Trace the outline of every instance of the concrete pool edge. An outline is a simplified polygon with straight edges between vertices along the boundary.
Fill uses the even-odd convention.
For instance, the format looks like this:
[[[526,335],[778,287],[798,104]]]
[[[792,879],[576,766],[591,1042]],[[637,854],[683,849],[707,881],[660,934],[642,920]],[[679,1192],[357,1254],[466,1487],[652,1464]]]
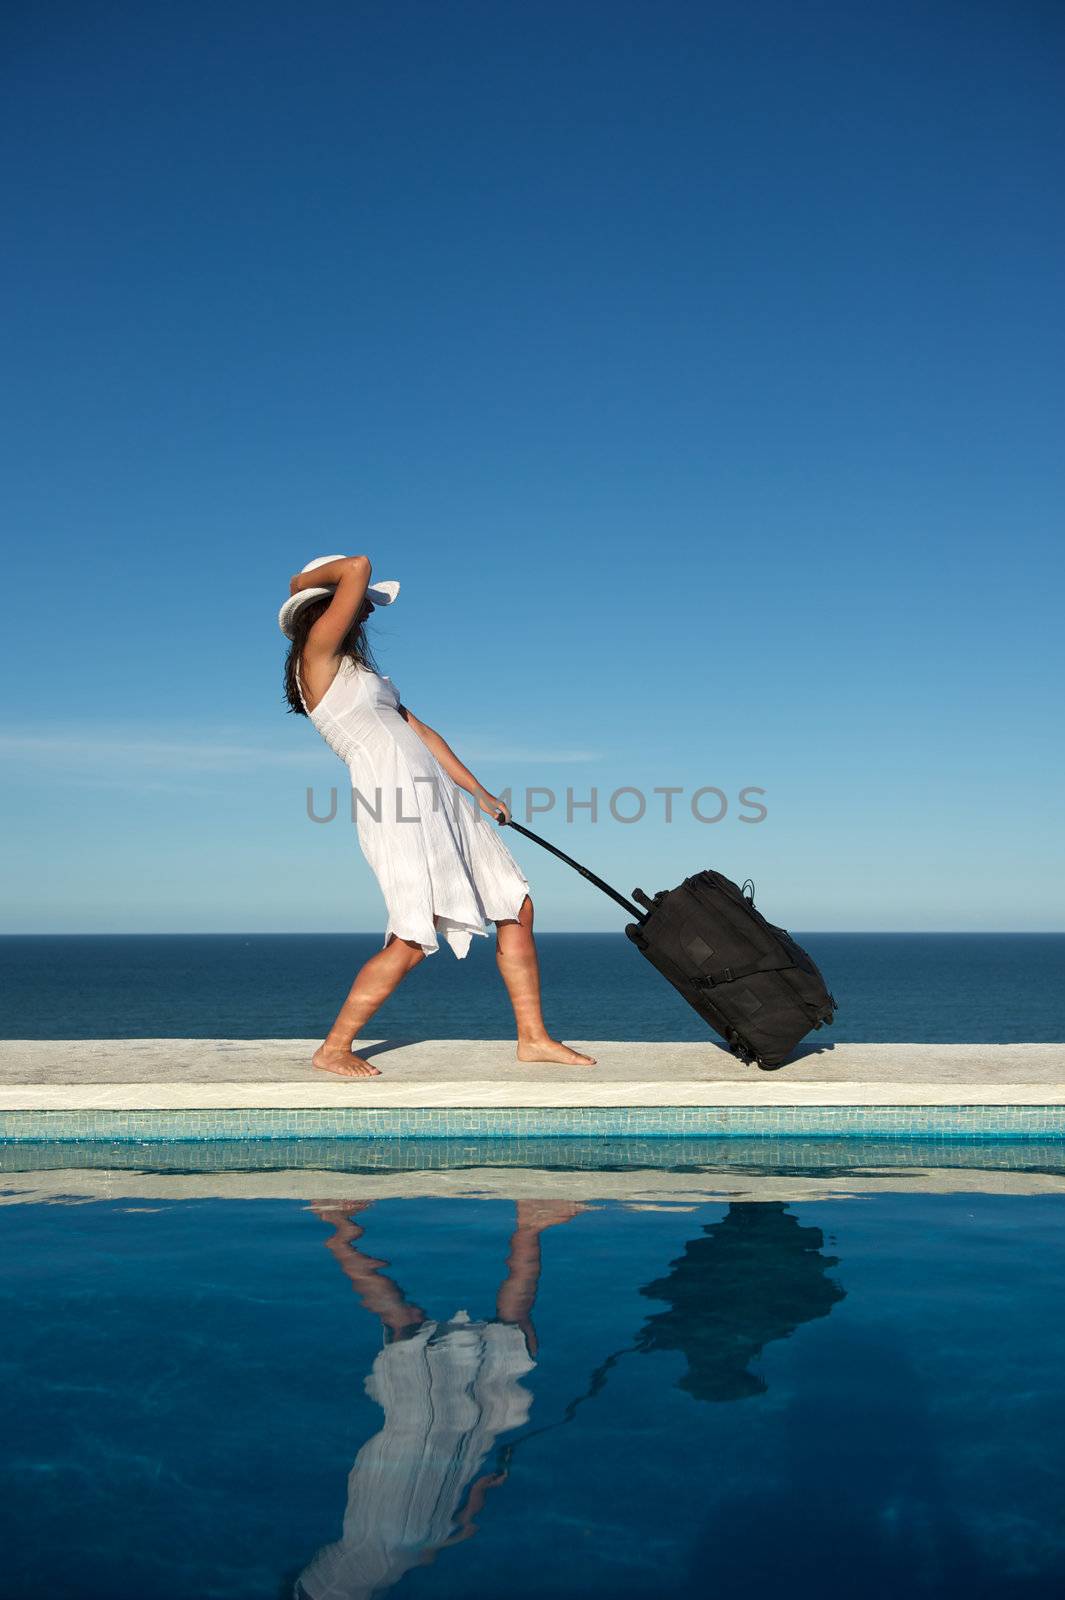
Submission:
[[[745,1067],[712,1042],[654,1043],[572,1041],[599,1059],[594,1069],[517,1064],[510,1041],[390,1040],[360,1042],[360,1050],[382,1068],[380,1078],[352,1080],[315,1072],[308,1063],[315,1041],[154,1039],[71,1041],[0,1041],[0,1139],[9,1141],[335,1138],[710,1137],[1022,1138],[1065,1139],[1065,1044],[957,1045],[810,1045],[778,1073]]]

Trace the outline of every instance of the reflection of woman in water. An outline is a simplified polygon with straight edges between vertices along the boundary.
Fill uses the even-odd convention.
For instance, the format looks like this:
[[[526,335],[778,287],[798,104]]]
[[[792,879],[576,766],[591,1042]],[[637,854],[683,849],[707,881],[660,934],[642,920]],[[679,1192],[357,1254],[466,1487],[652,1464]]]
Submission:
[[[504,1281],[498,1292],[494,1319],[473,1321],[464,1310],[439,1323],[409,1301],[381,1269],[388,1264],[362,1253],[356,1244],[364,1229],[350,1218],[372,1202],[339,1207],[316,1205],[313,1209],[336,1230],[326,1243],[366,1307],[379,1316],[387,1339],[366,1381],[366,1391],[385,1411],[383,1426],[360,1450],[348,1479],[348,1502],[340,1540],[322,1549],[296,1581],[295,1600],[364,1600],[391,1587],[410,1569],[433,1559],[437,1551],[471,1536],[489,1489],[504,1480],[505,1473],[477,1474],[500,1434],[527,1423],[532,1396],[519,1380],[534,1368],[537,1342],[531,1318],[541,1267],[539,1236],[546,1227],[567,1221],[583,1207],[563,1202],[519,1201]]]

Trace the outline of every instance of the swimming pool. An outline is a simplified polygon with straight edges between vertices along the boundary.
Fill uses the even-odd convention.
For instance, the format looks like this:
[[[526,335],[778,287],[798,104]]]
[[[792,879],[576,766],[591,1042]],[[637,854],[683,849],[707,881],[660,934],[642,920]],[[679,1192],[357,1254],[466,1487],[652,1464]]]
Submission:
[[[468,1162],[375,1170],[325,1146],[293,1168],[249,1145],[223,1170],[177,1146],[75,1171],[70,1152],[3,1174],[1,1303],[7,1592],[73,1596],[191,1597],[524,1596],[1058,1594],[1065,1579],[1065,1531],[1060,1492],[1065,1456],[1065,1165],[1053,1150],[974,1148],[949,1169],[902,1164],[840,1167],[831,1148],[804,1152],[786,1169],[728,1158],[618,1167],[502,1168],[474,1149]]]

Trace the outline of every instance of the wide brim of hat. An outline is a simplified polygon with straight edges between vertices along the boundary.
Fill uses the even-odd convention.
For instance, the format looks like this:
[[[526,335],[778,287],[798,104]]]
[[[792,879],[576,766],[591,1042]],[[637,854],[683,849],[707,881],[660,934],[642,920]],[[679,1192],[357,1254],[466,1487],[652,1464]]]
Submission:
[[[309,587],[290,597],[280,609],[278,616],[280,629],[286,637],[291,638],[295,617],[305,604],[322,597],[332,596],[335,585]],[[385,580],[368,586],[366,597],[375,606],[383,606],[393,603],[398,595],[401,586],[397,580]]]

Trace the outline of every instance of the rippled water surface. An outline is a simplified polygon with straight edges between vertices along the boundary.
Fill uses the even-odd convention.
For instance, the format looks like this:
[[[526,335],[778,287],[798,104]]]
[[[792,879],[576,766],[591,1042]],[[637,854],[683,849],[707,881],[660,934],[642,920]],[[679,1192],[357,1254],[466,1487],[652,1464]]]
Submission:
[[[0,1352],[5,1593],[93,1597],[415,1597],[1059,1595],[1065,1582],[1065,1229],[1061,1194],[882,1193],[840,1198],[596,1201],[566,1197],[567,1173],[554,1180],[557,1199],[371,1198],[365,1171],[350,1198],[337,1171],[300,1175],[304,1199],[165,1198],[166,1184],[201,1182],[171,1168],[162,1180],[94,1173],[97,1194],[113,1182],[121,1198],[61,1198],[67,1178],[8,1176],[0,1220]]]

